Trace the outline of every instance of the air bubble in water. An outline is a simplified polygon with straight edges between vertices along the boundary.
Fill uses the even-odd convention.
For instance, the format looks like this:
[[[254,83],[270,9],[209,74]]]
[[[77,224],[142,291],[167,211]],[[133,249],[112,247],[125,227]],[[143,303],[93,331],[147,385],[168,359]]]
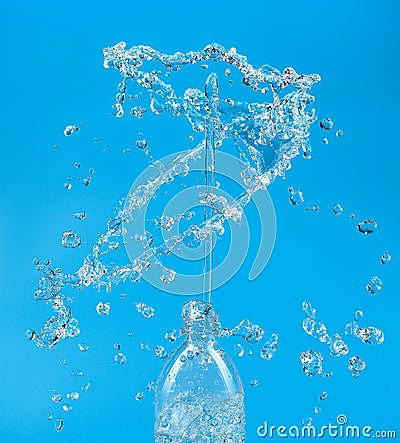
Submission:
[[[295,189],[290,187],[288,190],[290,194],[290,195],[289,199],[291,204],[296,206],[299,205],[304,202],[304,198],[301,190],[295,190]]]
[[[64,134],[65,136],[69,136],[74,133],[74,132],[79,131],[79,127],[78,127],[74,125],[67,125],[64,130]]]
[[[168,357],[168,353],[166,349],[163,346],[159,345],[157,346],[156,346],[154,350],[154,354],[157,358],[164,359]]]
[[[81,244],[81,240],[80,238],[75,232],[71,231],[65,231],[62,237],[62,246],[65,248],[71,248],[71,249],[79,247]]]
[[[385,251],[382,256],[380,262],[382,265],[386,265],[387,263],[391,261],[392,258],[391,258],[390,254],[386,251]]]
[[[366,363],[362,361],[360,357],[358,356],[354,356],[350,358],[349,363],[348,369],[352,372],[352,377],[357,378],[360,374],[360,373],[364,371],[366,367]]]
[[[175,329],[172,329],[166,332],[164,337],[170,342],[172,342],[176,341],[177,338],[176,331]]]
[[[63,426],[64,423],[62,418],[58,418],[55,422],[55,429],[58,433],[59,432],[62,430]]]
[[[325,130],[329,130],[332,129],[334,123],[333,122],[330,118],[325,118],[320,121],[320,128]]]
[[[373,276],[366,286],[366,289],[372,294],[377,294],[382,288],[382,282],[377,276]]]
[[[122,106],[120,103],[116,103],[111,107],[110,111],[112,115],[118,118],[122,117],[124,115],[124,111]]]
[[[304,373],[308,376],[312,376],[317,375],[321,373],[323,369],[322,365],[323,361],[323,356],[318,351],[314,350],[309,350],[300,354],[300,358],[303,368]]]
[[[88,344],[81,342],[82,343],[78,343],[78,347],[80,351],[85,352],[89,350],[90,348]]]
[[[358,224],[357,227],[359,232],[363,234],[371,234],[376,230],[377,226],[377,224],[375,220],[371,219],[366,219]]]
[[[337,215],[341,215],[343,213],[343,209],[341,205],[338,203],[334,205],[332,209],[334,214]]]
[[[155,312],[153,307],[149,306],[142,302],[138,303],[135,303],[135,304],[137,311],[138,312],[142,314],[144,318],[150,318],[154,316]]]
[[[73,218],[77,219],[78,220],[82,220],[86,219],[86,212],[77,212],[73,214]]]
[[[242,345],[240,344],[235,344],[233,347],[234,352],[238,357],[242,357],[244,354],[244,349]]]
[[[125,363],[127,359],[125,355],[124,354],[120,352],[115,355],[113,359],[114,363],[121,365]]]
[[[104,316],[108,316],[110,311],[110,304],[108,301],[107,303],[99,302],[96,307],[96,311],[99,315]]]
[[[344,133],[343,130],[339,130],[336,132],[336,136],[339,138],[340,138],[342,137]]]

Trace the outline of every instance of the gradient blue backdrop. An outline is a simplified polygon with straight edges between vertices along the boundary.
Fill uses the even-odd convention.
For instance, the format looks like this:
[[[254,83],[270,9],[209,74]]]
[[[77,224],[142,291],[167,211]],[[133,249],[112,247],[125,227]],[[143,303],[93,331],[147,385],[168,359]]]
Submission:
[[[160,372],[162,362],[138,349],[142,340],[153,346],[164,342],[163,331],[180,325],[179,312],[182,298],[164,295],[145,284],[125,285],[111,294],[79,293],[74,308],[83,330],[80,339],[92,345],[88,354],[79,353],[76,340],[64,341],[54,351],[40,350],[23,337],[27,327],[38,328],[50,313],[46,305],[32,301],[38,275],[31,264],[32,257],[48,258],[65,270],[73,271],[80,263],[85,250],[64,251],[60,243],[61,234],[69,227],[75,228],[90,245],[104,226],[117,200],[125,195],[134,179],[146,165],[146,157],[124,157],[120,151],[135,139],[139,126],[131,129],[132,119],[115,120],[109,112],[119,74],[102,68],[102,48],[124,40],[128,45],[147,44],[165,52],[188,51],[216,41],[227,47],[234,46],[256,66],[267,63],[280,69],[290,65],[300,72],[319,72],[324,80],[314,89],[318,116],[330,116],[345,133],[341,141],[332,137],[328,146],[321,144],[323,134],[316,124],[312,130],[313,160],[296,159],[286,181],[278,180],[270,189],[277,215],[277,242],[271,261],[261,277],[250,284],[247,279],[253,248],[242,270],[215,295],[215,306],[225,324],[232,326],[245,317],[280,336],[279,350],[269,363],[255,356],[235,359],[245,385],[249,443],[260,441],[255,429],[266,420],[275,425],[299,425],[303,417],[312,416],[317,427],[334,421],[339,412],[347,415],[350,423],[382,430],[396,429],[399,435],[399,268],[398,141],[399,6],[397,1],[345,1],[225,2],[95,2],[5,1],[0,16],[2,49],[1,212],[2,251],[0,257],[1,330],[0,441],[5,443],[34,442],[151,442],[153,417],[151,394],[138,403],[133,396]],[[366,371],[355,381],[347,369],[347,358],[336,359],[327,356],[326,348],[301,331],[301,300],[310,299],[332,332],[340,331],[356,309],[365,311],[365,324],[382,328],[387,336],[384,344],[374,348],[350,338],[351,355],[360,355],[367,363]],[[326,355],[326,369],[335,372],[331,379],[308,378],[301,372],[299,353],[313,347]],[[53,389],[63,393],[78,389],[82,381],[68,375],[77,367],[86,372],[82,380],[93,384],[67,414],[49,400]],[[308,203],[320,205],[320,213],[309,213],[288,203],[287,186],[301,187]],[[91,186],[85,190],[76,180],[75,160],[96,170]],[[356,232],[356,222],[369,217],[377,218],[380,230],[366,238]],[[156,307],[155,319],[145,320],[134,311],[133,302],[142,300]],[[370,277],[377,274],[385,283],[380,295],[372,296],[363,288]],[[110,318],[100,318],[93,309],[99,300],[112,302]],[[116,340],[129,359],[120,367],[112,363]],[[50,412],[65,419],[64,429],[59,434],[45,416]],[[80,132],[67,139],[62,132],[66,124],[85,123]],[[329,393],[319,416],[312,413],[323,389]],[[386,248],[394,258],[385,269],[378,262]],[[331,206],[339,200],[346,212],[337,218],[331,214]],[[89,217],[83,222],[73,221],[71,214],[84,209]],[[170,152],[155,141],[153,151],[159,157]],[[75,179],[71,192],[63,189],[63,182],[70,176]],[[257,377],[260,386],[251,388],[248,381]],[[233,340],[223,344],[231,355]],[[59,366],[60,358],[67,358],[67,366]],[[125,301],[118,299],[121,292],[129,294]],[[351,212],[356,213],[356,220],[348,219]]]

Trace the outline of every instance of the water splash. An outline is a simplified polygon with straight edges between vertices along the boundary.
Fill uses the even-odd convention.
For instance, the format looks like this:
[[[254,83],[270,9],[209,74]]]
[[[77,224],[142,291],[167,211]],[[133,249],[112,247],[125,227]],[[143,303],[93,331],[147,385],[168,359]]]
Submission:
[[[350,358],[349,363],[348,369],[352,372],[352,377],[357,378],[360,374],[360,373],[364,371],[366,367],[366,363],[362,361],[360,357],[358,356],[354,356]]]
[[[122,243],[120,239],[126,231],[125,225],[133,221],[136,211],[140,211],[156,194],[162,186],[178,177],[187,176],[192,163],[205,153],[205,141],[201,142],[191,149],[179,155],[168,165],[154,164],[155,174],[133,191],[125,203],[118,207],[114,216],[109,219],[107,232],[101,234],[77,271],[70,274],[45,266],[39,269],[42,273],[34,299],[49,301],[49,306],[53,305],[52,300],[65,300],[63,292],[67,287],[78,288],[92,287],[100,291],[103,287],[108,293],[115,284],[126,281],[137,282],[148,269],[152,267],[160,270],[162,283],[169,284],[175,277],[175,271],[163,265],[162,259],[191,237],[204,242],[212,232],[224,232],[224,223],[230,220],[238,221],[243,207],[249,203],[253,194],[264,189],[278,177],[285,177],[286,171],[291,168],[291,160],[301,152],[305,158],[311,157],[311,148],[308,140],[310,126],[316,120],[315,111],[308,107],[315,101],[309,91],[321,78],[316,74],[299,74],[292,68],[287,68],[282,72],[267,65],[255,68],[233,48],[228,50],[217,44],[208,45],[203,50],[186,53],[163,54],[147,46],[138,46],[127,49],[125,43],[120,43],[104,50],[104,67],[115,67],[122,74],[122,80],[118,85],[115,98],[116,102],[110,110],[117,119],[123,116],[128,81],[133,81],[149,93],[149,110],[154,114],[170,113],[174,116],[185,115],[195,132],[204,132],[208,119],[213,123],[215,148],[220,148],[227,139],[233,140],[238,151],[241,163],[241,174],[245,188],[244,192],[231,202],[225,202],[210,195],[207,199],[208,203],[221,205],[214,216],[201,224],[192,226],[181,234],[170,237],[159,245],[147,244],[141,253],[127,265],[107,264],[105,258],[107,253],[115,249],[112,245]],[[215,77],[210,76],[204,92],[193,88],[187,89],[181,96],[153,70],[144,71],[144,64],[149,61],[161,63],[167,70],[176,71],[187,65],[198,63],[222,62],[241,73],[243,85],[271,100],[252,103],[223,99],[218,96]],[[48,320],[34,340],[40,346],[52,347],[61,339],[72,335],[63,333],[72,319],[69,306],[65,306],[66,313],[55,315]],[[89,186],[91,179],[90,175],[81,180],[83,186]]]
[[[304,373],[308,376],[312,376],[317,375],[322,373],[323,368],[322,366],[323,362],[323,358],[322,354],[315,350],[309,350],[300,354],[300,360],[303,366]]]

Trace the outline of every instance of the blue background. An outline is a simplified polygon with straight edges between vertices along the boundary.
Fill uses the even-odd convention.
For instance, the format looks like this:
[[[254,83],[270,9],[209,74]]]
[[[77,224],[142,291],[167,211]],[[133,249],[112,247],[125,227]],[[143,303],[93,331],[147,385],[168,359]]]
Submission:
[[[399,6],[396,1],[276,2],[151,2],[24,2],[3,2],[1,17],[2,48],[1,213],[2,251],[0,256],[1,336],[2,361],[0,407],[0,442],[50,441],[73,442],[152,441],[152,398],[149,393],[138,403],[133,397],[158,375],[163,362],[138,348],[140,342],[168,345],[162,336],[167,329],[179,327],[182,298],[162,294],[143,282],[119,287],[112,294],[78,293],[73,313],[80,319],[81,337],[60,343],[55,350],[40,350],[23,337],[26,328],[39,328],[50,313],[47,305],[33,301],[38,275],[31,263],[32,257],[48,258],[68,272],[78,268],[86,247],[68,251],[61,247],[61,234],[68,228],[77,229],[83,239],[92,245],[118,201],[148,162],[134,151],[129,158],[120,151],[134,142],[140,127],[129,117],[116,121],[109,112],[119,74],[102,68],[102,48],[124,40],[131,46],[145,43],[167,53],[199,49],[213,41],[236,47],[255,67],[267,63],[280,69],[290,66],[303,73],[319,72],[323,81],[313,89],[318,116],[330,116],[345,135],[339,141],[331,133],[329,145],[322,144],[323,131],[315,124],[312,130],[313,159],[296,158],[286,180],[278,180],[269,189],[276,209],[278,232],[274,253],[263,275],[251,284],[247,279],[252,253],[239,273],[215,294],[215,307],[225,325],[233,326],[245,317],[280,336],[279,348],[270,363],[259,359],[257,346],[253,356],[235,359],[245,386],[249,443],[259,441],[255,430],[266,420],[275,425],[299,425],[303,417],[312,416],[317,427],[335,421],[338,414],[346,414],[350,424],[398,432],[399,393],[399,290],[398,275],[400,250],[398,231],[398,101]],[[301,301],[310,299],[331,332],[341,331],[356,309],[364,310],[363,325],[373,325],[385,330],[385,344],[372,348],[350,337],[350,355],[360,355],[368,367],[356,381],[347,369],[348,357],[330,358],[324,346],[302,332]],[[325,354],[325,369],[334,371],[332,378],[307,378],[302,371],[298,353],[314,347]],[[91,381],[91,389],[74,403],[74,410],[64,414],[50,399],[53,388],[62,393],[78,390],[83,381]],[[356,231],[357,222],[370,217],[377,219],[380,229],[371,236],[363,236]],[[134,301],[145,301],[156,308],[156,316],[148,321],[135,312]],[[306,201],[300,208],[289,205],[287,186],[302,188]],[[383,290],[373,297],[364,288],[371,275],[379,275],[383,281]],[[119,342],[128,359],[124,366],[113,364],[113,342]],[[93,180],[87,190],[75,179],[90,167],[96,168]],[[94,308],[99,300],[112,302],[110,317],[100,318]],[[45,416],[50,412],[65,419],[64,429],[58,434]],[[158,158],[175,150],[174,146],[166,147],[155,137],[152,152]],[[65,126],[83,121],[82,130],[67,139],[62,133]],[[322,391],[329,393],[318,416],[312,413]],[[386,248],[394,260],[384,268],[378,261]],[[79,223],[70,216],[75,211],[87,211],[88,219]],[[340,216],[333,216],[331,206],[339,201],[346,211]],[[86,341],[92,348],[85,354],[76,349],[78,341]],[[69,374],[76,367],[85,371],[81,381]],[[73,178],[73,189],[68,192],[62,187],[68,176]],[[306,213],[305,205],[319,204],[320,212]],[[222,342],[231,355],[235,339]],[[160,135],[166,130],[167,120],[160,120]],[[249,386],[250,379],[259,379],[258,387]],[[78,172],[73,165],[77,160],[83,164]],[[125,301],[118,299],[121,292],[128,293]],[[67,358],[67,366],[58,365],[61,358]]]

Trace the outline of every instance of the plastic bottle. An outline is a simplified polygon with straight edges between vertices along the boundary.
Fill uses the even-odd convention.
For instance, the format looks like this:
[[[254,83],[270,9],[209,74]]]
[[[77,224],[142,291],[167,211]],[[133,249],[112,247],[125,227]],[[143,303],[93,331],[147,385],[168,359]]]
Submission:
[[[155,392],[155,443],[241,443],[245,441],[245,420],[243,387],[237,370],[230,358],[218,344],[215,337],[219,330],[218,317],[210,304],[196,299],[183,304],[182,315],[185,322],[182,331],[187,338],[171,357],[164,367],[157,382]]]

